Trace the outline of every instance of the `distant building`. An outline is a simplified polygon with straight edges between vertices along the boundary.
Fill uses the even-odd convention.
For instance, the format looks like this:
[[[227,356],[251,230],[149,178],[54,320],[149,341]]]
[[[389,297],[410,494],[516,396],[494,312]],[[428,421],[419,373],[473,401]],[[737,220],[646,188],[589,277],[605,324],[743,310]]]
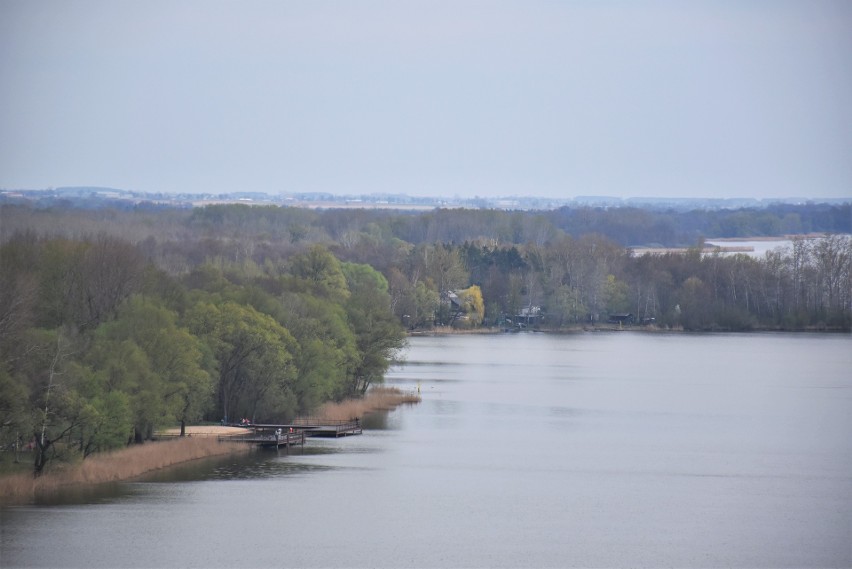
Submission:
[[[609,314],[607,321],[608,323],[617,324],[633,324],[635,321],[635,316],[631,313],[625,313],[623,314]]]

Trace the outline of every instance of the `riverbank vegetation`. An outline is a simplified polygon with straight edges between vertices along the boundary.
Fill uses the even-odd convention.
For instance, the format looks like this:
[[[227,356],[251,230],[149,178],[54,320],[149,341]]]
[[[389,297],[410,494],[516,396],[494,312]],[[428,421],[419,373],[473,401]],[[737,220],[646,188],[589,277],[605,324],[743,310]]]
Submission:
[[[419,213],[355,210],[316,211],[273,206],[215,205],[189,210],[142,203],[130,210],[0,205],[0,444],[6,461],[14,444],[34,446],[34,471],[40,474],[53,459],[73,460],[149,439],[157,428],[203,420],[283,422],[297,415],[314,413],[322,404],[360,396],[382,380],[391,360],[404,345],[404,331],[538,328],[556,330],[612,323],[692,330],[807,329],[849,330],[852,323],[852,247],[850,206],[777,206],[759,210],[678,213],[624,208],[513,212],[486,210],[441,210]],[[819,239],[794,238],[789,246],[760,258],[739,254],[727,255],[705,249],[701,238],[766,236],[798,231],[828,231]],[[628,245],[692,245],[686,252],[637,255]]]
[[[46,499],[67,488],[131,480],[152,471],[199,459],[251,451],[250,445],[221,442],[220,437],[244,434],[245,430],[239,427],[208,426],[185,427],[187,437],[169,438],[180,434],[180,429],[168,429],[165,441],[143,445],[132,445],[119,449],[94,455],[85,461],[78,455],[73,463],[65,462],[53,469],[45,476],[33,477],[32,472],[19,468],[12,472],[0,473],[0,505],[31,503],[40,499]],[[321,405],[313,416],[320,420],[349,420],[362,417],[375,412],[392,410],[402,405],[419,403],[421,399],[419,393],[386,386],[373,386],[363,397],[351,398],[338,402],[330,401]],[[158,440],[164,437],[157,433]]]
[[[15,445],[32,447],[37,475],[54,459],[69,461],[151,438],[157,427],[200,420],[234,422],[244,417],[254,422],[282,422],[299,414],[309,413],[326,401],[361,396],[373,384],[381,381],[390,361],[404,343],[404,331],[391,312],[387,281],[370,266],[338,260],[325,246],[311,245],[259,270],[203,263],[181,274],[170,274],[147,259],[138,246],[104,234],[76,239],[24,234],[9,240],[0,247],[0,262],[3,266],[0,305],[0,407],[0,438],[5,449]]]
[[[394,387],[379,386],[371,389],[363,398],[349,399],[339,402],[327,402],[318,409],[315,416],[321,420],[344,421],[362,417],[372,412],[392,410],[401,405],[418,403],[422,400],[420,394],[416,392],[407,392]]]
[[[143,445],[135,445],[115,451],[99,454],[86,460],[63,464],[44,476],[33,477],[31,472],[0,476],[0,505],[27,503],[46,498],[68,487],[123,481],[138,477],[149,472],[198,459],[249,451],[250,447],[246,445],[220,443],[216,438],[188,437]]]

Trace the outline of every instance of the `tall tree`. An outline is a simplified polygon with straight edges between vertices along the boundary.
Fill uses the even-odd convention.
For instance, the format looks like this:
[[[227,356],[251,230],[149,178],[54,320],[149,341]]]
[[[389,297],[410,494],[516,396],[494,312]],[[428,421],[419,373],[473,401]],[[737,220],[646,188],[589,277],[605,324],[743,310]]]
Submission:
[[[476,285],[471,286],[458,292],[458,298],[460,309],[467,318],[465,324],[472,327],[477,327],[482,324],[485,314],[485,305],[482,296],[480,287]]]
[[[306,294],[288,292],[281,296],[284,309],[284,323],[299,344],[299,348],[294,355],[297,375],[294,382],[294,388],[300,412],[309,412],[325,401],[339,399],[347,393],[348,381],[358,360],[358,354],[355,336],[348,323],[347,314],[344,307]]]
[[[186,329],[178,326],[176,314],[154,301],[137,296],[131,299],[120,311],[116,319],[99,327],[95,332],[94,343],[87,361],[96,372],[97,382],[92,388],[90,396],[118,391],[128,395],[134,418],[133,422],[137,441],[150,437],[155,427],[180,421],[183,427],[187,421],[197,419],[206,407],[212,393],[213,381],[205,366],[202,343]]]
[[[295,373],[292,363],[297,344],[291,334],[270,316],[260,313],[251,307],[229,302],[218,305],[207,302],[200,302],[186,316],[191,330],[207,340],[215,357],[218,376],[217,387],[217,407],[223,418],[229,421],[234,419],[240,414],[249,416],[256,406],[256,396],[263,384],[274,382],[279,391],[289,389]]]
[[[343,267],[351,294],[345,305],[351,327],[355,334],[358,356],[356,363],[352,371],[350,386],[350,394],[364,394],[371,385],[382,381],[391,361],[405,344],[405,333],[390,309],[390,299],[386,278],[367,265],[347,263]]]

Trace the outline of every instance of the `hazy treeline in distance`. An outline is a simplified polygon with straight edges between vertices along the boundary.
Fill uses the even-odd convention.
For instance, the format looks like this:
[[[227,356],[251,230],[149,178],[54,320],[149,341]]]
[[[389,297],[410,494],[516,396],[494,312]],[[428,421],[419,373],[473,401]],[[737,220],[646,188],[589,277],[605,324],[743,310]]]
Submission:
[[[552,211],[444,210],[414,213],[346,209],[321,211],[271,206],[217,205],[187,210],[142,203],[133,209],[3,206],[0,210],[0,445],[18,439],[36,446],[36,471],[56,455],[80,456],[149,438],[157,427],[201,420],[282,420],[313,409],[323,402],[361,394],[381,380],[393,356],[404,344],[404,329],[427,329],[440,325],[468,328],[527,325],[552,330],[594,325],[626,312],[655,327],[694,330],[813,329],[849,330],[852,289],[852,251],[850,206],[780,205],[762,209],[678,213],[630,208],[564,208]],[[702,238],[767,236],[825,231],[829,236],[816,240],[794,239],[791,247],[759,258],[705,253],[697,246],[684,253],[636,256],[627,245],[697,245]]]

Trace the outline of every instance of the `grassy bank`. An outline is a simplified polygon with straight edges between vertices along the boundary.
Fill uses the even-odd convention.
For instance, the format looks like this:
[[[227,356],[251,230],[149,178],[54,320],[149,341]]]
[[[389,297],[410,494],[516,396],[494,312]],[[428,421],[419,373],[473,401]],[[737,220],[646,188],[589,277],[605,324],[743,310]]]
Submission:
[[[31,473],[10,475],[0,478],[0,504],[5,505],[33,502],[36,498],[46,497],[68,486],[94,484],[127,480],[155,470],[197,459],[238,452],[246,452],[250,448],[242,445],[219,443],[215,438],[190,437],[169,441],[137,445],[109,453],[93,456],[75,465],[64,465],[35,479]]]
[[[370,390],[362,399],[347,400],[339,403],[327,403],[321,406],[315,415],[320,418],[331,420],[348,420],[361,417],[370,412],[395,409],[398,405],[419,403],[422,399],[418,393],[406,392],[394,387],[376,387]]]

